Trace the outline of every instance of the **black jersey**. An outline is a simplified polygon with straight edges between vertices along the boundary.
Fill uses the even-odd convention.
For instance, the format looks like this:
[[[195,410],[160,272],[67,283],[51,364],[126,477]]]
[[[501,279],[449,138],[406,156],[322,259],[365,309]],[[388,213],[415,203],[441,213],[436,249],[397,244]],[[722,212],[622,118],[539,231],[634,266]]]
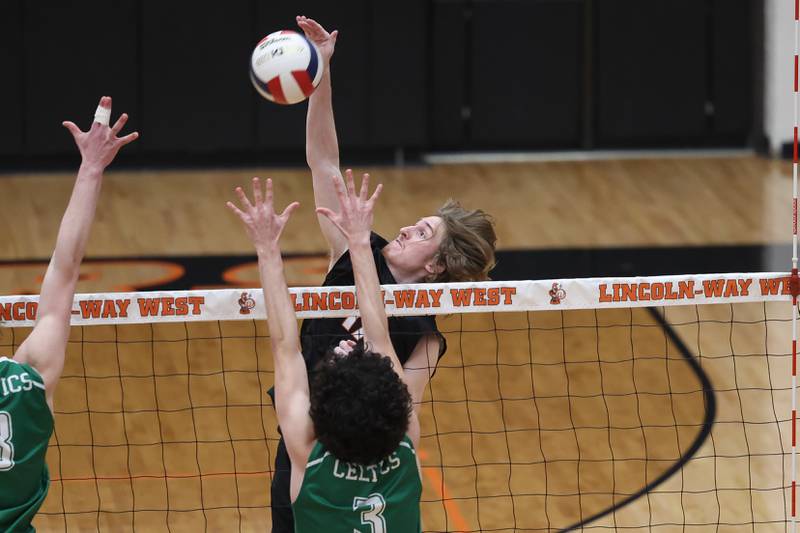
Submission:
[[[354,339],[354,334],[361,330],[361,319],[356,317],[344,318],[321,318],[304,320],[301,329],[301,344],[303,356],[308,370],[313,371],[314,367],[324,356],[332,346],[337,346],[341,340]],[[443,355],[446,349],[444,337],[439,333],[434,316],[421,316],[417,317],[388,317],[388,324],[391,340],[401,364],[405,364],[419,341],[424,335],[435,334],[440,340],[439,358]],[[354,274],[349,249],[338,260],[326,276],[323,286],[355,286]],[[397,283],[389,268],[387,263],[381,252],[388,242],[379,235],[372,232],[370,242],[380,284],[393,284]]]

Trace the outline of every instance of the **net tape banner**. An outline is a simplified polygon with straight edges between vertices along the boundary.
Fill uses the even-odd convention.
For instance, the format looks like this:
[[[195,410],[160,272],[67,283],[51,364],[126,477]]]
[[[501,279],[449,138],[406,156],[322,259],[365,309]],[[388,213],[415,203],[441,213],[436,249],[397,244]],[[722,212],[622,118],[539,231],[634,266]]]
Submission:
[[[383,285],[387,313],[392,316],[425,315],[460,313],[562,310],[683,305],[764,301],[790,301],[789,273],[730,273],[718,274],[617,278],[591,278],[488,282]],[[266,315],[261,288],[187,291],[75,294],[71,325],[134,324],[139,323],[265,319]],[[319,317],[333,318],[359,315],[355,287],[303,287],[289,289],[299,318]],[[7,327],[33,326],[40,297],[34,295],[0,297],[0,325]]]

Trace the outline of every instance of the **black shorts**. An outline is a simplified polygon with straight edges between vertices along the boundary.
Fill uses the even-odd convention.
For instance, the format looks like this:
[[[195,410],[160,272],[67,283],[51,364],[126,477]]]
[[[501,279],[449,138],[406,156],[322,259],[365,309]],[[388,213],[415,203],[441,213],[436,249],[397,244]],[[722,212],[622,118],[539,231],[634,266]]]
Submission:
[[[275,472],[273,476],[271,487],[272,531],[272,533],[294,533],[294,522],[291,504],[290,491],[291,469],[291,463],[283,438],[281,437],[277,449],[275,461]]]

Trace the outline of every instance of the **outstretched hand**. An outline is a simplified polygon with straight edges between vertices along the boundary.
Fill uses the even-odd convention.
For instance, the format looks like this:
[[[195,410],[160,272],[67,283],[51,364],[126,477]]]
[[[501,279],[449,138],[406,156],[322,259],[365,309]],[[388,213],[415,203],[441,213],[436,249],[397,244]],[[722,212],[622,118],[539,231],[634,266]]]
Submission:
[[[118,136],[128,119],[128,115],[123,113],[112,127],[97,121],[93,122],[89,130],[84,132],[74,123],[70,121],[65,121],[61,124],[71,133],[81,154],[83,164],[95,165],[103,169],[111,163],[121,147],[126,145],[138,138],[138,132],[134,132],[119,138]],[[104,96],[100,99],[99,108],[103,108],[110,117],[112,102],[111,97]]]
[[[258,177],[253,177],[252,182],[254,203],[251,203],[241,187],[237,187],[235,191],[240,201],[241,209],[229,201],[226,206],[241,219],[244,224],[247,233],[257,250],[264,250],[271,245],[276,245],[291,214],[300,204],[296,202],[289,204],[279,216],[274,210],[273,201],[272,179],[266,179],[266,193],[262,194],[262,188]]]
[[[347,169],[345,175],[346,187],[338,177],[332,177],[333,182],[339,202],[340,208],[338,212],[324,207],[317,208],[316,212],[328,218],[345,236],[351,242],[364,238],[369,239],[373,218],[373,209],[382,189],[382,184],[378,184],[372,196],[368,197],[369,183],[369,174],[363,174],[360,192],[356,193],[352,170]]]
[[[319,50],[325,63],[329,62],[334,52],[336,40],[338,36],[338,29],[330,33],[313,19],[303,16],[297,16],[296,19],[298,25],[303,31],[307,38],[315,44]]]

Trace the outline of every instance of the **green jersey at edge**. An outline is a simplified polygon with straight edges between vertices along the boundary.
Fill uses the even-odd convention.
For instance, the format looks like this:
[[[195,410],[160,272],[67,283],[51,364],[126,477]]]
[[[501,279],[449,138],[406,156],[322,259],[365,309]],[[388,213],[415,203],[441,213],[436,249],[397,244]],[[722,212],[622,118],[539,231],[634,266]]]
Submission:
[[[53,430],[53,417],[47,404],[44,384],[40,375],[29,365],[19,363],[5,357],[0,357],[0,532],[25,532],[34,531],[31,522],[46,497],[49,484],[49,474],[45,458],[49,440]]]

